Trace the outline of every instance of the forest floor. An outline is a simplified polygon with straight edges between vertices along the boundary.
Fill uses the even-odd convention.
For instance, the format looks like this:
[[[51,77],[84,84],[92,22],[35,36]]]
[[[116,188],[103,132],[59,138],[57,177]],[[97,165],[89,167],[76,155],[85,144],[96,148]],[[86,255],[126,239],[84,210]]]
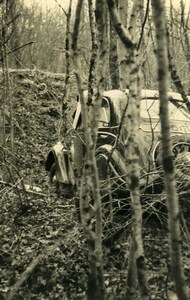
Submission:
[[[47,154],[52,145],[57,142],[60,123],[60,104],[62,100],[64,77],[60,74],[51,74],[37,71],[23,70],[17,71],[11,70],[11,95],[13,102],[15,125],[15,156],[9,152],[9,147],[5,150],[1,149],[4,164],[3,169],[7,171],[6,178],[0,178],[0,205],[1,209],[0,220],[0,299],[12,299],[16,300],[29,299],[48,299],[79,300],[85,299],[85,292],[87,288],[87,275],[88,271],[87,256],[87,247],[76,209],[74,196],[67,199],[56,195],[54,188],[50,187],[44,165]],[[155,215],[151,217],[145,214],[143,232],[148,280],[150,289],[151,299],[176,299],[174,286],[170,266],[167,227],[164,212],[160,212],[160,220]],[[123,212],[116,217],[114,225],[110,225],[105,234],[110,235],[118,225],[124,228],[121,234],[103,243],[104,259],[104,273],[106,289],[109,299],[117,300],[122,299],[125,293],[129,248],[130,214]],[[183,261],[188,289],[190,291],[190,246],[188,242],[187,231],[183,225],[182,247]],[[67,108],[68,113],[65,120],[69,123],[72,108],[75,104],[76,87],[73,83]],[[7,112],[7,131],[9,131],[9,116]],[[7,145],[11,142],[8,134]]]

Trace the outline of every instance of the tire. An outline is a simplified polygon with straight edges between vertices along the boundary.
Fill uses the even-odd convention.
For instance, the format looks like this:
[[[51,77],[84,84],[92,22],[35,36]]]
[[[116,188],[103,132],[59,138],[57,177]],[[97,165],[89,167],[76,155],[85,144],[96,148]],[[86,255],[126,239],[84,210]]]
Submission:
[[[56,173],[55,170],[56,172],[56,166],[55,162],[54,162],[51,167],[49,173],[49,180],[51,184],[53,183],[53,179]]]
[[[182,134],[184,135],[179,135],[171,137],[172,149],[174,159],[175,169],[175,175],[177,183],[178,189],[184,189],[185,185],[187,185],[190,181],[190,135],[188,135]],[[159,170],[162,166],[162,157],[161,159],[162,153],[162,146],[161,142],[160,142],[155,152],[155,160],[156,166]]]
[[[54,185],[54,182],[55,184],[55,191],[58,196],[62,196],[66,198],[72,198],[74,196],[75,188],[74,186],[62,183],[55,180],[55,182],[54,181],[53,179],[56,174],[56,163],[54,162],[51,167],[49,173],[49,177],[50,185]]]
[[[98,172],[99,178],[100,191],[103,198],[107,197],[112,190],[112,185],[111,187],[109,177],[111,176],[110,171],[108,159],[106,155],[104,154],[99,154],[96,159],[97,163]]]

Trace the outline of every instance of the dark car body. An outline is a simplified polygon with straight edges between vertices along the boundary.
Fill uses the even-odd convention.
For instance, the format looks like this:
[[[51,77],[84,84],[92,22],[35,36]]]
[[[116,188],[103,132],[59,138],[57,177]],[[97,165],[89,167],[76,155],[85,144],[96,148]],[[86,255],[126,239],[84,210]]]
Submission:
[[[96,156],[99,173],[99,178],[103,181],[112,178],[113,184],[115,190],[126,190],[127,173],[124,155],[124,147],[128,137],[128,130],[121,125],[123,116],[128,108],[128,90],[123,91],[117,90],[111,90],[104,93],[100,110],[100,116],[96,152]],[[161,141],[159,111],[159,95],[157,90],[142,90],[142,94],[140,102],[140,123],[138,137],[140,152],[140,183],[142,187],[150,187],[157,183],[162,176],[161,157],[161,152],[162,146]],[[74,186],[76,183],[76,177],[82,169],[85,155],[85,150],[84,143],[80,101],[78,101],[72,124],[72,136],[70,134],[70,145],[63,143],[59,143],[52,147],[48,155],[46,163],[46,169],[54,180],[68,186]],[[172,147],[178,171],[178,177],[186,175],[189,181],[188,172],[190,161],[190,116],[179,93],[168,92],[169,100],[169,111]]]

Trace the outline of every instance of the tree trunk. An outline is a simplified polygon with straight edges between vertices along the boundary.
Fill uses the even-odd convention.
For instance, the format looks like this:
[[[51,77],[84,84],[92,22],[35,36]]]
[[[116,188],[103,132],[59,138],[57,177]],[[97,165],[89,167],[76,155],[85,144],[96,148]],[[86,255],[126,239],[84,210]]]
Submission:
[[[130,266],[135,266],[136,270],[132,271],[127,275],[132,277],[126,282],[129,284],[126,289],[127,291],[125,298],[128,299],[134,299],[135,282],[132,283],[131,278],[133,278],[136,271],[140,293],[142,299],[149,299],[149,292],[146,275],[146,269],[142,236],[142,211],[140,201],[139,179],[140,175],[139,156],[138,133],[139,128],[140,94],[139,65],[137,64],[136,45],[133,41],[131,36],[121,21],[115,4],[113,0],[107,0],[112,21],[116,31],[118,34],[120,39],[127,50],[128,54],[129,90],[129,106],[126,112],[124,127],[128,129],[128,137],[125,142],[125,158],[128,170],[129,184],[130,191],[132,211],[133,211],[132,239],[132,249],[130,258],[131,262]],[[131,24],[135,29],[135,21],[137,18],[140,8],[139,1],[135,0]],[[136,264],[132,264],[134,260]],[[131,257],[133,253],[134,257]],[[131,293],[128,293],[129,289]]]
[[[128,88],[129,82],[129,60],[128,56],[129,56],[127,49],[119,37],[117,40],[117,49],[118,57],[119,71],[120,89],[124,89]],[[118,0],[118,10],[120,18],[121,21],[125,29],[127,30],[128,12],[128,1],[124,0]]]
[[[112,23],[110,21],[110,45],[109,62],[109,69],[111,85],[112,89],[119,89],[120,87],[119,70],[118,57],[117,48],[117,44],[118,38],[113,27]]]
[[[62,130],[60,129],[63,129],[63,134],[65,134],[67,127],[67,117],[66,112],[68,99],[69,89],[70,76],[71,68],[71,57],[70,53],[71,43],[71,18],[72,4],[72,0],[70,0],[68,10],[68,12],[64,12],[66,16],[66,27],[65,46],[65,58],[66,66],[64,83],[63,92],[63,97],[61,105],[61,117],[58,135],[58,139],[60,140],[62,135]]]
[[[170,46],[170,41],[169,32],[168,34],[168,55],[169,69],[171,78],[178,92],[179,93],[180,93],[185,104],[189,112],[190,110],[190,102],[188,97],[186,93],[182,82],[178,74],[173,58],[172,54],[172,50]]]
[[[86,104],[86,99],[84,99],[83,88],[83,84],[81,76],[81,68],[79,56],[79,51],[77,42],[78,38],[81,15],[83,0],[79,0],[77,5],[72,40],[73,59],[74,59],[75,70],[82,111],[82,116],[84,131],[86,154],[83,171],[80,193],[80,203],[81,221],[87,241],[89,250],[89,263],[90,267],[88,281],[87,297],[89,300],[104,299],[105,297],[105,291],[103,274],[102,251],[102,222],[101,201],[98,177],[98,173],[96,163],[95,154],[99,112],[98,110],[101,104],[101,94],[97,92],[98,97],[94,103],[94,114],[92,114],[92,120],[89,116]],[[95,216],[95,230],[92,228],[89,203],[90,201],[92,205],[91,195],[93,196]],[[100,45],[98,67],[101,68],[103,64],[102,49]],[[99,8],[103,9],[104,5],[101,1],[97,1],[96,8],[99,14]],[[89,77],[92,84],[94,81],[93,72],[94,66],[93,66]],[[93,94],[89,86],[90,92],[88,101],[91,102]],[[88,12],[92,18],[91,26],[93,26],[93,11]],[[102,77],[97,79],[103,84],[104,79]],[[104,46],[104,41],[100,39],[100,44]],[[88,9],[92,10],[92,1]],[[94,27],[92,27],[90,32],[94,33]],[[104,32],[104,24],[102,24],[102,32]],[[94,63],[94,56],[91,61]],[[101,14],[97,15],[101,18]],[[91,39],[94,39],[94,34]],[[102,89],[103,85],[99,88]]]
[[[181,25],[183,33],[185,45],[185,56],[186,58],[189,71],[190,73],[190,47],[189,32],[188,23],[186,23],[185,18],[185,5],[183,0],[180,0],[181,12]]]
[[[1,89],[1,95],[2,93],[0,100],[0,145],[3,147],[5,147],[6,140],[5,127],[5,88],[3,84],[3,87]],[[0,44],[1,55],[2,63],[4,60],[3,61],[4,55],[4,51],[3,38],[1,33],[1,37],[0,41],[1,45]],[[1,25],[3,26],[2,23]],[[4,73],[2,74],[4,75]],[[4,76],[3,77],[4,80]],[[2,155],[1,156],[2,158]]]
[[[89,12],[89,18],[91,34],[91,41],[92,43],[91,48],[92,50],[90,60],[90,64],[88,78],[88,101],[87,103],[90,107],[94,101],[95,98],[94,93],[95,95],[96,77],[96,69],[97,63],[98,49],[97,32],[96,25],[95,14],[94,12],[95,8],[93,2],[95,1],[91,0],[88,0]]]
[[[12,153],[14,153],[14,129],[13,110],[13,106],[11,94],[11,87],[9,73],[9,66],[7,50],[7,44],[8,38],[9,38],[7,33],[8,31],[7,22],[8,24],[9,10],[8,1],[6,0],[4,4],[1,5],[3,5],[2,12],[2,49],[2,60],[3,80],[3,92],[4,90],[3,97],[4,97],[3,101],[4,109],[7,104],[9,108],[9,115],[10,135],[10,144]]]
[[[21,57],[19,47],[20,49],[20,37],[18,27],[19,29],[18,18],[20,14],[19,9],[19,0],[15,1],[16,0],[8,0],[7,2],[9,18],[10,20],[10,25],[12,32],[12,37],[10,37],[10,47],[9,45],[12,54],[11,56],[10,63],[12,66],[13,67],[20,68],[21,64],[21,60],[20,59]],[[15,49],[19,49],[17,50],[15,52]]]
[[[177,295],[180,300],[187,300],[188,298],[185,287],[184,275],[184,271],[182,265],[181,243],[180,224],[180,216],[179,201],[176,188],[176,184],[174,176],[174,165],[170,137],[170,129],[168,109],[168,94],[167,96],[168,88],[168,55],[166,31],[166,24],[165,19],[164,8],[162,0],[152,0],[153,13],[156,31],[157,49],[158,78],[158,83],[160,99],[160,116],[162,140],[162,146],[164,150],[162,152],[162,157],[166,192],[167,196],[168,214],[169,237],[170,245],[170,249],[172,272],[174,278],[176,290]]]
[[[137,271],[136,265],[134,251],[134,238],[132,235],[130,239],[129,252],[128,260],[127,275],[127,279],[126,290],[124,300],[134,300],[136,299],[137,281],[137,276],[136,269]]]

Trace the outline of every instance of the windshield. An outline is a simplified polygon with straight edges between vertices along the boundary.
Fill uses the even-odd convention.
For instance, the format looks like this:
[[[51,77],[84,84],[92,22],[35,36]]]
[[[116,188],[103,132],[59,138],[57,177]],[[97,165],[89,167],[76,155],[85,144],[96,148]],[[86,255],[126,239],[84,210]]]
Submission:
[[[146,119],[159,119],[159,99],[145,99],[141,100],[141,108],[140,112],[141,118]],[[182,107],[183,103],[180,101],[174,100],[172,100],[176,102],[176,105],[174,105],[170,100],[169,105],[169,116],[170,120],[190,122],[190,116],[183,106]]]

